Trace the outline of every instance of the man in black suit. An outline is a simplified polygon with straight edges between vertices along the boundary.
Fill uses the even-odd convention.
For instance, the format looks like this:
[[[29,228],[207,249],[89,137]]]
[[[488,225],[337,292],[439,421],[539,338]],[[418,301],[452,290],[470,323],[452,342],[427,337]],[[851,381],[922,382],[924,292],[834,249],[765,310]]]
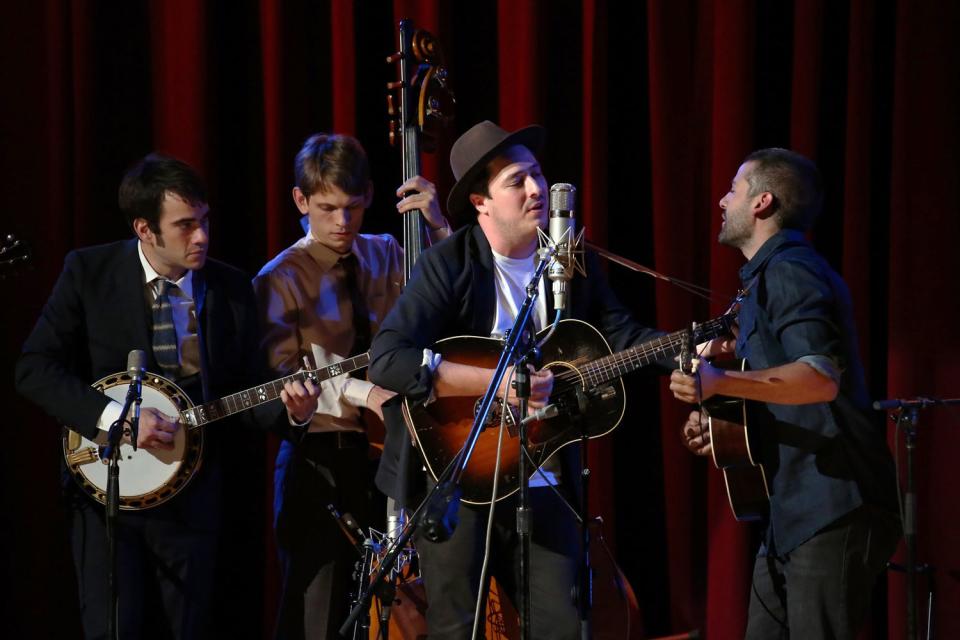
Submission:
[[[51,415],[89,439],[99,441],[120,414],[119,404],[88,386],[100,378],[125,369],[129,350],[140,349],[149,354],[147,368],[174,380],[196,402],[207,402],[266,381],[259,353],[256,306],[249,278],[241,271],[207,257],[209,221],[205,190],[197,173],[179,160],[152,153],[131,168],[120,185],[119,205],[138,238],[71,252],[66,258],[64,269],[33,331],[25,343],[16,370],[17,389]],[[227,431],[220,422],[205,429],[203,461],[190,483],[170,500],[155,508],[120,513],[118,531],[119,632],[125,637],[209,638],[207,609],[212,597],[220,511],[220,481],[223,462],[217,452]],[[68,516],[85,636],[104,637],[110,605],[107,578],[108,562],[103,508],[69,483],[66,488]],[[315,410],[319,390],[310,383],[287,383],[281,395],[285,408],[271,402],[243,415],[246,421],[284,431],[308,422]],[[180,425],[175,417],[144,406],[139,420],[138,446],[148,449],[171,449]]]

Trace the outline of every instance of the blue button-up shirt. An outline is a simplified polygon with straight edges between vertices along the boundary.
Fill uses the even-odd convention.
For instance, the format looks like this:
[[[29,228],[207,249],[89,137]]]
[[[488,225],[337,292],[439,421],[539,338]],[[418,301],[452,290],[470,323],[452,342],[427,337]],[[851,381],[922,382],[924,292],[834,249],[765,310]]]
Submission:
[[[739,313],[740,330],[736,351],[753,371],[800,361],[838,382],[840,392],[834,401],[801,405],[751,403],[751,438],[759,447],[772,497],[767,543],[777,554],[786,554],[820,530],[864,503],[892,511],[896,510],[893,464],[885,439],[883,424],[868,413],[869,400],[859,356],[849,291],[841,278],[797,231],[783,230],[768,240],[739,272],[747,294]]]

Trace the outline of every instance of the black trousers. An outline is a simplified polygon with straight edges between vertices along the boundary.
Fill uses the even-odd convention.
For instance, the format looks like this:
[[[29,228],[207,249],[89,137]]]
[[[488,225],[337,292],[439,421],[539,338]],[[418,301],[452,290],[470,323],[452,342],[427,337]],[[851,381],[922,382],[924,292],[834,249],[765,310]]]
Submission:
[[[331,504],[341,513],[351,513],[363,529],[380,523],[371,521],[374,511],[371,505],[369,464],[366,439],[362,434],[307,434],[298,446],[285,441],[278,454],[275,476],[275,522],[283,585],[275,637],[286,639],[339,639],[338,629],[348,615],[354,582],[351,576],[360,556],[339,527],[328,509]]]
[[[206,626],[214,583],[217,549],[217,532],[211,527],[197,527],[179,517],[174,509],[159,507],[157,512],[120,513],[117,530],[119,613],[118,630],[121,638],[178,639],[190,640],[213,637]],[[72,548],[78,584],[82,623],[86,639],[106,638],[110,605],[108,582],[109,561],[106,535],[104,507],[82,496],[73,496],[68,518]]]
[[[579,532],[573,516],[549,488],[532,488],[530,492],[533,517],[531,544],[531,637],[555,640],[579,637],[578,612],[572,596],[578,569]],[[422,538],[415,540],[427,595],[427,621],[430,639],[449,639],[470,638],[472,629],[484,552],[488,508],[462,504],[459,511],[459,522],[450,540],[442,543],[432,543]],[[490,572],[516,604],[519,580],[519,542],[516,530],[516,499],[507,499],[497,505],[491,545]]]
[[[758,640],[764,639],[855,638],[868,612],[874,583],[895,549],[901,536],[899,519],[883,511],[865,506],[852,512],[826,528],[789,553],[777,556],[769,554],[758,555],[755,564],[746,638]]]

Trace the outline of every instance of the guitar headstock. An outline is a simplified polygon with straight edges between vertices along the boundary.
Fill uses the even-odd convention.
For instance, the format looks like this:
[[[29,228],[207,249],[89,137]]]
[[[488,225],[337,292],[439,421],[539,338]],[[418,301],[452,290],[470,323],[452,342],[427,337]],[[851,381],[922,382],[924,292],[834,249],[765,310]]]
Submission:
[[[694,322],[690,330],[683,330],[681,333],[680,352],[678,357],[679,369],[684,373],[688,375],[695,373],[696,367],[694,362],[695,346],[698,342],[695,338],[699,332],[697,323]]]
[[[443,65],[443,53],[438,41],[426,30],[414,30],[410,20],[401,20],[400,25],[400,51],[387,57],[387,62],[391,64],[399,62],[398,80],[387,84],[387,109],[390,120],[390,143],[396,147],[402,133],[409,127],[415,127],[420,135],[423,149],[430,152],[435,151],[440,132],[454,119],[455,99],[450,87],[447,70]],[[396,103],[395,90],[399,99],[399,110]]]
[[[737,294],[725,312],[723,317],[728,318],[731,327],[736,323],[736,319],[744,299],[749,293],[749,287],[744,289],[739,290]]]
[[[31,263],[32,259],[32,254],[30,246],[26,242],[19,239],[14,234],[7,234],[0,242],[0,278],[4,278],[17,272]]]
[[[737,316],[742,298],[742,294],[737,297],[724,314],[701,324],[694,323],[690,329],[682,332],[683,337],[679,359],[681,370],[688,374],[694,372],[696,367],[693,362],[695,346],[722,337],[733,335],[733,329],[737,321]]]

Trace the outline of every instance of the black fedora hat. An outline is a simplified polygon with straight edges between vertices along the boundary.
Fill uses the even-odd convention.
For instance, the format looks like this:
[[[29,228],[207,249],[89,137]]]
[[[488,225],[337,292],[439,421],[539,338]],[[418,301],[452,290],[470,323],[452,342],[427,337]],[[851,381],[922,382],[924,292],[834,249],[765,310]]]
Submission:
[[[457,181],[450,191],[447,201],[447,213],[460,221],[466,221],[473,208],[469,201],[470,190],[477,174],[498,152],[510,146],[519,145],[525,146],[535,154],[542,148],[545,136],[545,129],[538,125],[532,125],[510,133],[488,120],[475,125],[458,138],[451,148],[450,162],[452,171]]]

